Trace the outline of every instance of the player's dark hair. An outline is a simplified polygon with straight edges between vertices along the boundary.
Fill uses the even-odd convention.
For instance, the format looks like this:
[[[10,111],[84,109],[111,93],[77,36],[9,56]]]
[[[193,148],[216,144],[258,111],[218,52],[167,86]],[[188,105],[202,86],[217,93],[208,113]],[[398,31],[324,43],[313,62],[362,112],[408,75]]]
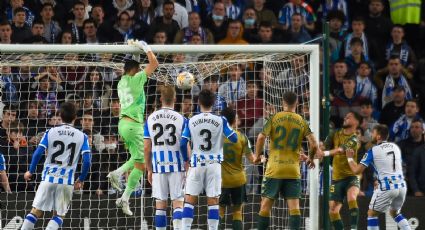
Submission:
[[[215,101],[215,95],[212,91],[207,89],[203,89],[199,94],[198,96],[198,100],[199,104],[207,108],[211,108],[214,105]]]
[[[129,73],[132,70],[136,68],[139,69],[139,62],[135,61],[137,60],[129,59],[131,60],[127,60],[124,65],[124,70],[125,74]]]
[[[284,102],[289,106],[294,106],[297,101],[298,97],[297,96],[294,92],[290,91],[283,93],[283,97],[282,97]]]
[[[235,122],[236,118],[236,111],[234,109],[230,107],[227,107],[225,108],[221,111],[221,115],[225,117],[230,125],[231,125]]]
[[[363,121],[363,117],[358,113],[354,111],[350,111],[349,113],[353,114],[354,118],[358,121],[360,127],[360,125],[361,125]]]
[[[384,124],[378,124],[374,126],[373,129],[376,130],[377,134],[379,134],[383,140],[387,140],[389,135],[389,131],[388,127]]]
[[[77,115],[76,112],[76,108],[74,104],[70,102],[65,102],[61,104],[60,110],[60,114],[62,121],[66,123],[70,123],[74,121],[75,120]]]

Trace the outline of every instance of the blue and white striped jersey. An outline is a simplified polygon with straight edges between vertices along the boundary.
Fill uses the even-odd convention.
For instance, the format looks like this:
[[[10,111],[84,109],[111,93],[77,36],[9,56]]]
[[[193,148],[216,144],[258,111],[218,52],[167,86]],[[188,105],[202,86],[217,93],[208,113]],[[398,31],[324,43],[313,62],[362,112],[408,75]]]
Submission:
[[[152,156],[152,167],[153,173],[157,173],[180,172],[185,171],[183,157],[180,150],[180,142],[184,125],[186,121],[186,118],[177,112],[170,108],[163,108],[152,113],[147,119],[145,123],[144,134],[144,139],[151,139],[152,143],[152,148],[151,152]]]
[[[80,156],[91,151],[88,142],[88,138],[84,133],[70,125],[66,124],[62,124],[62,125],[49,129],[44,135],[39,145],[47,150],[47,153],[42,174],[42,181],[47,181],[51,183],[73,185],[75,180],[74,179],[75,173]]]
[[[3,155],[3,154],[0,153],[0,171],[5,171],[6,169],[5,159]]]
[[[234,132],[224,117],[215,115],[211,113],[201,113],[190,118],[190,119],[183,132],[183,138],[185,138],[192,141],[193,147],[190,161],[191,167],[204,166],[211,163],[221,163],[223,160],[223,136],[230,137]]]
[[[401,151],[398,145],[394,143],[390,142],[383,142],[368,150],[368,151],[364,156],[360,163],[367,167],[372,164],[378,176],[378,179],[380,186],[381,191],[401,188],[406,187],[406,183],[404,179],[402,168],[402,160]]]

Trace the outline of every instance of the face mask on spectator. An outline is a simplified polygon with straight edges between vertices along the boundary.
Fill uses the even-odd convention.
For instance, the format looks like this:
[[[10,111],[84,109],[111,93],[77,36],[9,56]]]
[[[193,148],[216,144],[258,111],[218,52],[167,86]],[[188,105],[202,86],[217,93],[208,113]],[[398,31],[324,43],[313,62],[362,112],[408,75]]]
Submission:
[[[245,27],[246,26],[250,26],[254,25],[255,21],[256,20],[252,18],[248,18],[244,20]]]
[[[224,16],[218,15],[213,14],[212,17],[213,20],[218,21],[222,21],[224,18]]]

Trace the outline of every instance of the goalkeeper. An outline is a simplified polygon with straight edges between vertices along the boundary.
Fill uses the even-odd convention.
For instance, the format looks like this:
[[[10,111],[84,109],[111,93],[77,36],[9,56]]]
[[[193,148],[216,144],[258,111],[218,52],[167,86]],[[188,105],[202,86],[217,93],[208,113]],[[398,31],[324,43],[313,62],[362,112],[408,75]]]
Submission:
[[[119,168],[108,174],[108,178],[112,186],[119,191],[121,191],[119,179],[123,173],[131,170],[127,182],[125,190],[121,198],[117,199],[116,205],[121,208],[126,215],[133,215],[129,205],[129,199],[131,194],[139,182],[145,168],[143,150],[144,152],[143,127],[143,116],[145,108],[145,100],[144,85],[147,81],[147,77],[154,72],[158,66],[158,62],[154,54],[148,44],[143,41],[129,41],[129,44],[136,46],[144,50],[148,58],[149,62],[145,69],[139,72],[139,63],[134,60],[129,60],[124,63],[124,74],[118,84],[117,89],[121,107],[120,116],[120,120],[118,126],[118,131],[129,151],[131,156],[127,162]]]

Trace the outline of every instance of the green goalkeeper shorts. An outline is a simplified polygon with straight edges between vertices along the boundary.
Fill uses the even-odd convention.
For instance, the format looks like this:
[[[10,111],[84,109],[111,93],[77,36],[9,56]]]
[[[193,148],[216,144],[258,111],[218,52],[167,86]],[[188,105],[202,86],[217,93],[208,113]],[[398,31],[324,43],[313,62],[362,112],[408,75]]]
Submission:
[[[122,137],[127,148],[130,153],[131,157],[129,160],[140,163],[144,163],[144,141],[143,137],[144,133],[144,128],[142,124],[137,122],[125,119],[120,119],[118,126],[118,130],[121,137]]]

